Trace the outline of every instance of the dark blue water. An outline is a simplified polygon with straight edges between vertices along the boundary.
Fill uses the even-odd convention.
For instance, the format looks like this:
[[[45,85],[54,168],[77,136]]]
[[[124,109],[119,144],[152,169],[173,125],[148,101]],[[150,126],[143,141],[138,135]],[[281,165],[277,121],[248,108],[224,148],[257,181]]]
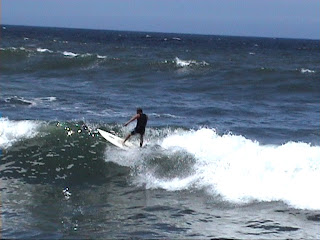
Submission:
[[[0,55],[1,89],[0,101],[1,193],[2,238],[146,238],[190,238],[293,239],[320,238],[320,193],[317,186],[320,174],[320,107],[320,50],[319,41],[292,39],[278,39],[107,31],[73,29],[2,26]],[[108,130],[123,138],[135,125],[123,126],[134,114],[137,107],[141,107],[149,117],[144,148],[122,151],[106,142],[97,132],[97,128]]]

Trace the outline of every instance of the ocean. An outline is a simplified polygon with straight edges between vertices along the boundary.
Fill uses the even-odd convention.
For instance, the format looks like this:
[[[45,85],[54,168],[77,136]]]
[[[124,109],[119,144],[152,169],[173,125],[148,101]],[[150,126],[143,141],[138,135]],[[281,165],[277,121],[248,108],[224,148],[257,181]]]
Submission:
[[[0,119],[1,237],[5,239],[232,239],[320,239],[320,45],[319,40],[286,39],[159,33],[129,32],[58,28],[48,28],[2,25],[0,52]],[[136,125],[123,126],[136,112],[140,106],[149,118],[143,147],[123,151],[104,140],[97,131],[98,127],[124,138]],[[133,136],[130,141],[137,144],[140,137]]]

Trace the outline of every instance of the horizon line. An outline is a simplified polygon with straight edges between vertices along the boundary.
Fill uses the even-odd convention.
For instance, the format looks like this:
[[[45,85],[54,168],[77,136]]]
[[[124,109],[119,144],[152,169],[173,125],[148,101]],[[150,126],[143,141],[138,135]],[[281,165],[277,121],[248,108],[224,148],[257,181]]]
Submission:
[[[299,40],[314,41],[319,41],[320,39],[307,38],[287,37],[278,37],[256,36],[244,35],[242,36],[229,34],[231,35],[213,34],[193,33],[173,32],[153,31],[132,30],[123,30],[111,29],[91,28],[72,27],[54,26],[46,26],[32,25],[28,25],[12,24],[0,23],[1,29],[2,30],[4,26],[25,27],[48,28],[57,28],[66,29],[83,30],[102,31],[106,31],[127,32],[148,33],[153,33],[172,34],[193,35],[206,36],[227,37],[239,37],[256,38],[277,39]]]

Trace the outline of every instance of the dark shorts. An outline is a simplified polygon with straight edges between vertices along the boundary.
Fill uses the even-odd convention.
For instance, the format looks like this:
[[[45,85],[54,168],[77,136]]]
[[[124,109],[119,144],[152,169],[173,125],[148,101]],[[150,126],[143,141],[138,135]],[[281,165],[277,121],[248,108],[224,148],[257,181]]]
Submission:
[[[145,128],[135,128],[131,133],[131,135],[135,135],[137,133],[141,135],[144,135],[145,131]]]

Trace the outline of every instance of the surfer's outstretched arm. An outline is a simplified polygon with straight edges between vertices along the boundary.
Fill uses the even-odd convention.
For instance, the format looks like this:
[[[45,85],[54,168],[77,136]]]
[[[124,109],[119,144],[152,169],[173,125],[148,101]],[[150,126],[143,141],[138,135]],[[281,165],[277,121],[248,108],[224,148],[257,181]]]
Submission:
[[[136,114],[136,115],[132,117],[129,121],[124,124],[124,126],[126,126],[133,121],[140,117],[140,114]]]

